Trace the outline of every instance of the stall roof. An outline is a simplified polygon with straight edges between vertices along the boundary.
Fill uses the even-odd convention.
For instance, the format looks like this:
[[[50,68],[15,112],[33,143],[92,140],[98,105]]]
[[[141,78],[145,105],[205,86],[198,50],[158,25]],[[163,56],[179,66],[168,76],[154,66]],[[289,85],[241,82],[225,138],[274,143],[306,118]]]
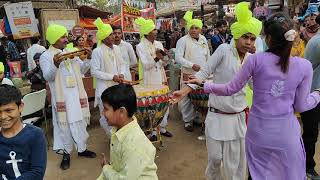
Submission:
[[[99,10],[88,6],[81,6],[77,8],[79,12],[79,16],[82,18],[95,18],[99,17],[104,19],[109,18],[110,15],[112,15],[112,13],[104,11]]]
[[[195,16],[196,15],[200,14],[200,6],[195,6],[181,5],[177,7],[172,7],[164,8],[156,12],[156,16],[159,17],[166,17],[170,16],[175,13],[181,15],[179,14],[184,14],[184,12],[189,11],[187,10],[194,11]],[[210,13],[216,10],[216,7],[213,5],[206,5],[204,8],[204,12],[205,14]]]

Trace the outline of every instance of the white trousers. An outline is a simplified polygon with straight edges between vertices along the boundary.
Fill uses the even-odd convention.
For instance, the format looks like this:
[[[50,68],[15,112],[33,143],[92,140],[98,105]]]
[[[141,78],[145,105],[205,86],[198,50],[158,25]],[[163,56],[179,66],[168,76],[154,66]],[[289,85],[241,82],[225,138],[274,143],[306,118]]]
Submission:
[[[58,123],[58,120],[56,114],[55,108],[54,107],[52,108],[53,114],[53,135],[54,141],[53,146],[53,150],[58,152],[59,154],[61,150],[69,154],[73,151],[73,147],[74,143],[76,147],[78,152],[82,152],[86,150],[88,148],[87,147],[86,143],[89,136],[89,135],[86,130],[87,124],[84,120],[77,121],[73,123],[68,123],[68,126],[65,128],[61,128]]]
[[[165,114],[163,119],[160,124],[160,131],[163,133],[167,132],[166,131],[165,127],[167,126],[169,114],[169,108],[168,108]]]
[[[208,154],[208,162],[205,174],[208,180],[245,180],[246,170],[245,142],[244,138],[228,141],[218,141],[211,138],[207,136],[206,138],[206,142]],[[221,165],[223,166],[221,170]],[[223,177],[222,174],[222,170],[223,172]]]
[[[192,103],[189,97],[187,96],[185,96],[178,104],[178,108],[180,109],[182,116],[183,121],[186,123],[192,123],[196,116],[196,112]],[[182,88],[186,86],[187,85],[182,84],[181,87]]]

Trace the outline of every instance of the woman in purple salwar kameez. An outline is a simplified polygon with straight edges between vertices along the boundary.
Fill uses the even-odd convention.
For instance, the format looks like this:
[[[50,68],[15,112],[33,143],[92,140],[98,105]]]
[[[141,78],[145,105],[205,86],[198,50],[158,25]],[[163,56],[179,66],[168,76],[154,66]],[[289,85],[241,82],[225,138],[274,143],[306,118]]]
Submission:
[[[313,108],[319,103],[320,99],[319,91],[310,93],[313,72],[311,63],[307,60],[297,57],[289,57],[295,32],[291,20],[286,16],[280,13],[277,13],[269,18],[264,25],[266,37],[266,41],[269,48],[266,52],[251,55],[244,64],[241,70],[233,80],[227,84],[222,84],[204,83],[197,79],[190,80],[188,83],[203,85],[205,91],[220,96],[229,96],[237,92],[242,89],[251,77],[253,81],[253,105],[250,111],[246,139],[246,153],[250,172],[253,180],[306,180],[305,155],[299,122],[295,116],[295,112],[302,112]],[[173,97],[179,99],[179,92],[175,92]]]

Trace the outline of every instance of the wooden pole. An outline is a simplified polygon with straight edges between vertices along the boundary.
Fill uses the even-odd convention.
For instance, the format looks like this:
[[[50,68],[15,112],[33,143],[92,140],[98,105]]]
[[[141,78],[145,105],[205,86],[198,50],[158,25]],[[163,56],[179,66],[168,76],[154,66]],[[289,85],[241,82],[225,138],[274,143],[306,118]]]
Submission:
[[[201,16],[203,24],[205,23],[204,14],[204,6],[201,2]]]

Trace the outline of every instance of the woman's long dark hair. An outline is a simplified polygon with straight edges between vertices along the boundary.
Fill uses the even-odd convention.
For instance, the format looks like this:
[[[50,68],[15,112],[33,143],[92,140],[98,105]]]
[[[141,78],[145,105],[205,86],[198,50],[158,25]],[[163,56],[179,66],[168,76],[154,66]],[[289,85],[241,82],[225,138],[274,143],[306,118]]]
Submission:
[[[266,36],[270,38],[270,43],[268,44],[269,48],[267,51],[272,53],[276,55],[280,58],[278,64],[281,68],[281,71],[284,73],[288,72],[290,54],[293,43],[294,42],[288,41],[286,40],[284,34],[288,31],[292,29],[293,29],[294,25],[293,21],[286,15],[282,13],[275,13],[269,17],[267,21],[265,21],[264,26],[264,32]]]
[[[78,41],[81,37],[82,38],[84,39],[84,37],[82,36],[77,36],[74,42],[75,45],[78,46],[79,46]]]

